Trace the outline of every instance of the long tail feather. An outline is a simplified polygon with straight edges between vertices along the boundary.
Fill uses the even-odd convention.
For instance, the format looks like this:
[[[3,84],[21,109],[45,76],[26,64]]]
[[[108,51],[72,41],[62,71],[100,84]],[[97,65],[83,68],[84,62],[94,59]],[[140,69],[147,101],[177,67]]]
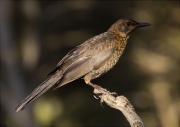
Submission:
[[[42,83],[35,89],[34,90],[31,94],[24,99],[16,108],[16,110],[15,108],[16,112],[22,111],[26,106],[26,105],[30,103],[36,99],[44,93],[49,89],[56,83],[60,80],[61,77],[57,77],[53,76],[55,77],[51,77],[46,80]]]

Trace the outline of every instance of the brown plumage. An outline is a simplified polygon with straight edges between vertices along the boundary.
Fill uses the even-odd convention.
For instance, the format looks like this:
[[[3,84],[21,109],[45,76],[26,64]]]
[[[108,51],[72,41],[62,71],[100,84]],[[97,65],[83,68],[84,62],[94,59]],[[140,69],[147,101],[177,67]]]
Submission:
[[[125,47],[130,34],[133,31],[137,28],[147,26],[151,24],[145,23],[139,23],[133,20],[129,19],[120,19],[112,25],[108,31],[94,37],[86,41],[72,50],[59,62],[54,70],[53,70],[48,74],[49,78],[46,80],[40,85],[26,98],[16,107],[16,112],[18,112],[24,109],[26,105],[33,101],[52,87],[55,89],[75,80],[83,77],[85,81],[85,83],[95,88],[106,90],[90,82],[91,80],[96,78],[105,73],[113,67],[117,62],[119,58],[122,54]]]

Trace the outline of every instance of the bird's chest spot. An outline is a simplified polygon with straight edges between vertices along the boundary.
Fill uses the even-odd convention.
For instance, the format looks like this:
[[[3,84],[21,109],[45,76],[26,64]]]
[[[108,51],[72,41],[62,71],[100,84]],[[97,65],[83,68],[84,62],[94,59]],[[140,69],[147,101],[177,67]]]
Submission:
[[[119,51],[124,50],[125,47],[128,39],[128,37],[124,38],[121,38],[116,41],[117,49]]]

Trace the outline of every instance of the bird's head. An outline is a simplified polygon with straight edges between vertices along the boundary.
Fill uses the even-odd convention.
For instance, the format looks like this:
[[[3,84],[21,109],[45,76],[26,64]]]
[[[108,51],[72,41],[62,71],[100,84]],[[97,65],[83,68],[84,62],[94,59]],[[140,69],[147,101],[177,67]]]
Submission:
[[[141,22],[140,23],[130,19],[121,19],[119,20],[112,25],[108,31],[114,32],[115,33],[119,35],[120,36],[125,37],[129,36],[130,33],[136,29],[142,27],[148,26],[150,25],[149,23]]]

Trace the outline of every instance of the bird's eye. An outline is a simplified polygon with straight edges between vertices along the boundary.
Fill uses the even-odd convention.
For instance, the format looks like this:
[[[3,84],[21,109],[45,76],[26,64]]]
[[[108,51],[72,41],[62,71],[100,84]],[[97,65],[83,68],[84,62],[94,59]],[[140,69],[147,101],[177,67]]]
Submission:
[[[129,26],[131,25],[131,22],[129,22],[125,23]]]

